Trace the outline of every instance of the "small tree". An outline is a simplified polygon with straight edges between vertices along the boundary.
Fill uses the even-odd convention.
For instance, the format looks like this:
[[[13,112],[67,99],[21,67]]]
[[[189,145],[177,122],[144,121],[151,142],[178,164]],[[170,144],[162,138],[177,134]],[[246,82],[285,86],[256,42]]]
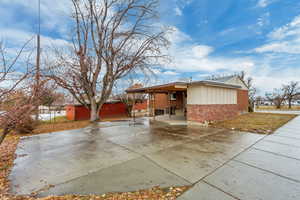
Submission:
[[[2,129],[2,133],[0,136],[0,145],[5,138],[12,130],[19,129],[23,129],[28,120],[32,120],[30,116],[34,109],[33,104],[33,100],[32,95],[26,95],[27,91],[29,91],[25,85],[21,85],[28,77],[30,73],[30,66],[27,59],[26,64],[18,62],[23,52],[25,47],[29,42],[28,40],[21,48],[16,54],[15,56],[9,56],[6,51],[4,47],[3,42],[0,42],[0,53],[1,57],[0,62],[0,103],[1,107],[0,118],[0,129]],[[26,68],[23,67],[26,66]]]
[[[286,99],[288,102],[289,109],[291,109],[293,99],[294,100],[296,100],[296,98],[299,94],[300,96],[300,91],[299,82],[293,82],[293,81],[286,85],[283,85],[283,88],[282,88],[284,91]]]
[[[122,90],[122,93],[117,95],[116,96],[117,99],[121,101],[121,102],[125,104],[127,113],[129,117],[132,117],[132,112],[135,104],[136,105],[138,103],[143,103],[146,99],[146,95],[144,94],[127,94],[125,90]],[[144,86],[141,84],[134,84],[130,87],[126,89],[134,89],[141,88]]]
[[[254,106],[256,98],[257,89],[255,86],[254,88],[253,79],[252,77],[246,77],[246,73],[243,71],[238,75],[240,79],[244,82],[248,89],[249,107],[249,111],[253,112],[254,110]]]
[[[158,14],[156,9],[159,4],[159,0],[72,0],[73,10],[72,18],[75,25],[72,39],[73,43],[68,49],[62,50],[56,50],[57,60],[51,63],[50,73],[48,75],[60,86],[65,89],[80,103],[88,108],[91,113],[90,121],[95,121],[99,119],[99,113],[102,106],[107,100],[112,92],[115,82],[130,73],[139,70],[142,72],[151,68],[151,66],[159,64],[160,60],[165,57],[162,50],[169,44],[165,36],[166,30],[162,27],[156,21]]]
[[[280,109],[286,97],[286,95],[283,89],[281,88],[279,89],[274,89],[272,93],[266,93],[266,99],[267,99],[275,105],[277,109]]]

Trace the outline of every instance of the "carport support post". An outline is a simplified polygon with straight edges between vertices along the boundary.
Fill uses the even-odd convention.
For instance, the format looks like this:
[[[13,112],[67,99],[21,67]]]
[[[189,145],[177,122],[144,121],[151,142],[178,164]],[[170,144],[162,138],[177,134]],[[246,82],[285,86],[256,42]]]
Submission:
[[[153,97],[153,120],[155,120],[155,93],[152,93]]]
[[[171,117],[171,98],[170,94],[172,93],[168,92],[168,106],[169,116],[169,120]]]
[[[133,116],[133,120],[135,123],[135,102],[136,104],[135,99],[135,93],[133,93],[133,103],[132,108]]]

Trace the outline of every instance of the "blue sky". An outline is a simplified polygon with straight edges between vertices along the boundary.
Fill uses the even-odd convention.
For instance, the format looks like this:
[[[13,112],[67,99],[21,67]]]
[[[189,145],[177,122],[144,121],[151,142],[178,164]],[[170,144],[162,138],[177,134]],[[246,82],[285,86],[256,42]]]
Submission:
[[[176,0],[161,0],[161,5],[159,9],[161,16],[161,23],[172,27],[174,31],[168,36],[172,44],[169,51],[173,62],[155,69],[161,82],[166,82],[191,77],[195,80],[214,74],[230,74],[243,70],[253,77],[256,86],[260,89],[261,94],[290,81],[300,81],[300,0],[294,0]],[[4,39],[7,47],[12,49],[17,48],[21,41],[25,41],[33,35],[36,30],[37,0],[0,0],[0,38]],[[44,45],[65,45],[70,34],[67,15],[69,7],[68,0],[41,0],[42,6],[42,40]]]

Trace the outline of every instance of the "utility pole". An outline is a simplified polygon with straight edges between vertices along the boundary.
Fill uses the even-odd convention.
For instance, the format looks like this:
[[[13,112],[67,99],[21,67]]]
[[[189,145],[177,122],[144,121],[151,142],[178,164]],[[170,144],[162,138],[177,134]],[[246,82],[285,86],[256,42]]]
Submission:
[[[37,49],[36,62],[36,66],[35,83],[35,87],[36,103],[35,101],[36,107],[36,114],[35,119],[38,120],[39,118],[39,96],[40,90],[39,92],[40,86],[40,0],[38,0],[38,22],[37,39]]]

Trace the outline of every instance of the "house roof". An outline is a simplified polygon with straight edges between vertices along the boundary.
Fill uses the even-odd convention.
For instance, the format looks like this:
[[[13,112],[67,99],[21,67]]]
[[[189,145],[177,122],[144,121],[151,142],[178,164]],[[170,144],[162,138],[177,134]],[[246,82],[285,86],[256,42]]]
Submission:
[[[188,86],[191,85],[203,85],[217,87],[227,88],[234,89],[238,89],[242,87],[238,85],[228,84],[223,82],[207,80],[203,80],[205,81],[184,82],[174,82],[166,84],[158,85],[147,87],[142,88],[130,89],[126,90],[127,93],[154,93],[152,92],[159,93],[164,93],[178,91],[186,91]]]
[[[150,93],[154,92],[159,93],[165,93],[171,91],[185,91],[187,87],[187,82],[170,82],[172,83],[158,85],[147,87],[140,88],[128,89],[125,91],[128,93]]]
[[[226,76],[214,78],[213,77],[212,81],[223,82],[223,83],[227,83],[234,78],[235,78],[239,79],[244,86],[249,89],[246,83],[245,82],[240,76],[236,75],[228,75],[230,76]]]
[[[227,76],[216,78],[210,79],[213,81],[222,82],[226,82],[230,80],[234,77],[236,76],[232,75],[229,75],[231,76]]]

